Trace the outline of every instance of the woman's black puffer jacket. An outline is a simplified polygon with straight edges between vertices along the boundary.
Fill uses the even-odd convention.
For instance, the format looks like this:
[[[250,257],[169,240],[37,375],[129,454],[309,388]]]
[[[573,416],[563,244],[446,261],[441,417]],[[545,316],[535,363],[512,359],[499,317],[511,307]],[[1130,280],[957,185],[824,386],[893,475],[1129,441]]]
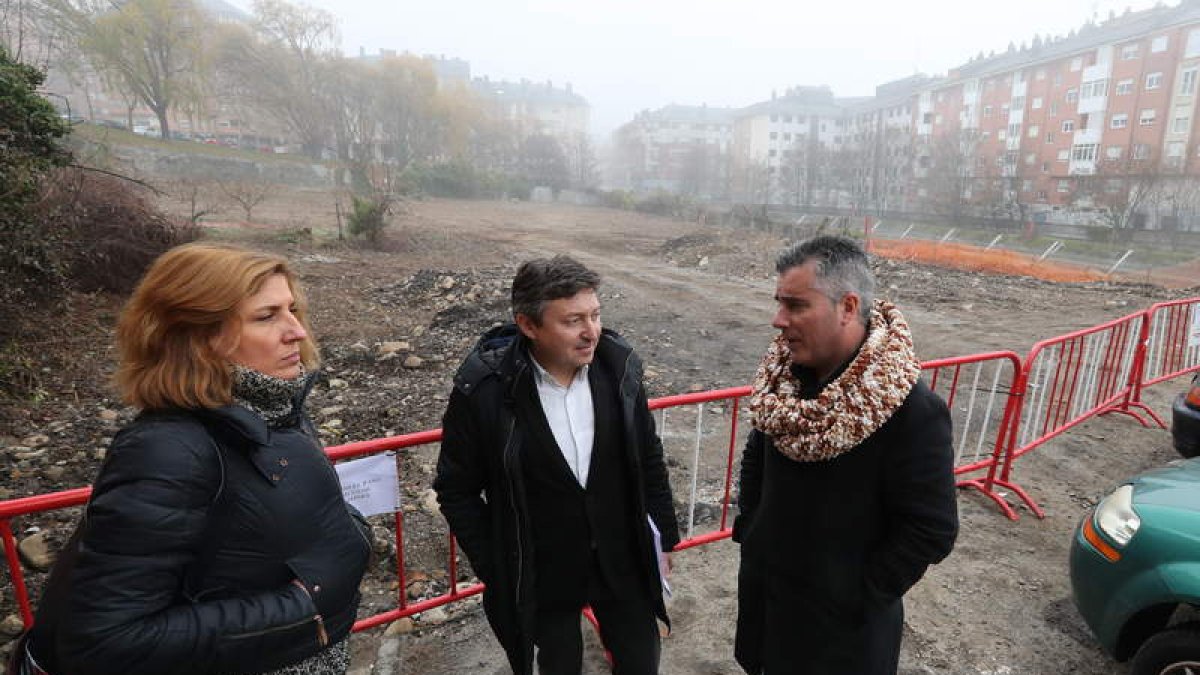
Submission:
[[[62,598],[53,621],[43,621],[41,608],[31,638],[31,652],[40,665],[54,675],[178,675],[262,672],[302,660],[345,637],[352,627],[359,598],[358,587],[371,550],[368,538],[342,496],[337,476],[299,409],[281,428],[270,428],[259,416],[237,405],[211,410],[144,413],[116,436],[95,484],[73,568],[66,574],[53,575],[42,604],[57,595]],[[301,579],[305,590],[290,582]]]

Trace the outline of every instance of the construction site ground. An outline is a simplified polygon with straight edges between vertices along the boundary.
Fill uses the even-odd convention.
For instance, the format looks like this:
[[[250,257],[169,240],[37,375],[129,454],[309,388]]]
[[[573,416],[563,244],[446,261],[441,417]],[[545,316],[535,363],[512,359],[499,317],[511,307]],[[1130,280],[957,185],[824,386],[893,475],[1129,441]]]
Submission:
[[[328,444],[438,427],[454,369],[480,332],[507,317],[507,283],[520,260],[568,252],[603,274],[603,322],[626,336],[648,363],[647,384],[651,397],[748,384],[772,331],[773,256],[787,243],[777,235],[605,209],[484,201],[424,201],[402,204],[379,251],[338,241],[333,193],[289,189],[256,208],[252,224],[227,211],[208,224],[207,237],[283,252],[296,263],[309,295],[315,332],[321,340],[327,375],[310,398],[313,415]],[[908,596],[901,672],[985,675],[1096,674],[1125,672],[1100,651],[1070,602],[1065,558],[1071,531],[1078,519],[1123,477],[1174,459],[1167,430],[1142,427],[1125,416],[1095,418],[1017,461],[1014,477],[1046,510],[1043,521],[1021,508],[1019,522],[1007,521],[991,503],[972,492],[960,492],[961,532],[954,554],[928,574]],[[1101,281],[1067,283],[930,265],[908,255],[875,260],[881,294],[897,303],[909,319],[922,360],[1007,348],[1022,354],[1036,341],[1117,318],[1161,300],[1198,295],[1198,288],[1168,290],[1147,284]],[[83,295],[72,300],[71,330],[46,332],[38,399],[3,402],[1,444],[26,447],[29,436],[44,435],[45,454],[13,464],[0,478],[1,498],[82,486],[94,478],[99,450],[133,412],[116,402],[106,380],[112,369],[111,327],[121,299]],[[732,658],[738,554],[737,545],[724,541],[676,554],[670,606],[675,632],[664,641],[662,672],[671,675],[740,673]],[[421,675],[508,672],[477,603],[469,602],[424,615],[386,637],[382,627],[353,636],[353,672]],[[444,591],[445,530],[429,499],[436,446],[408,451],[402,460],[410,599]],[[362,616],[394,607],[397,588],[386,555],[365,583]],[[676,499],[686,506],[688,456],[669,442]],[[67,512],[19,523],[51,530],[55,542],[65,538],[76,515]],[[1163,417],[1179,384],[1169,382],[1150,389],[1146,400]],[[608,672],[590,630],[585,673]],[[16,612],[7,580],[0,590],[5,615]],[[712,498],[698,530],[715,527]],[[719,456],[704,458],[705,465],[723,465]],[[376,517],[381,533],[388,519]]]

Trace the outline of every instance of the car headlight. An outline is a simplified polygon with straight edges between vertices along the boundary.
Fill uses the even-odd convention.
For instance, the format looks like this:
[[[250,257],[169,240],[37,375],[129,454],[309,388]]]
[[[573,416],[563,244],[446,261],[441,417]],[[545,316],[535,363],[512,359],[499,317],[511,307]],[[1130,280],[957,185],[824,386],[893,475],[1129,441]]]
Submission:
[[[1095,511],[1095,525],[1118,547],[1124,548],[1137,532],[1141,523],[1140,518],[1135,511],[1132,504],[1133,494],[1133,485],[1127,484],[1119,487],[1101,501]]]

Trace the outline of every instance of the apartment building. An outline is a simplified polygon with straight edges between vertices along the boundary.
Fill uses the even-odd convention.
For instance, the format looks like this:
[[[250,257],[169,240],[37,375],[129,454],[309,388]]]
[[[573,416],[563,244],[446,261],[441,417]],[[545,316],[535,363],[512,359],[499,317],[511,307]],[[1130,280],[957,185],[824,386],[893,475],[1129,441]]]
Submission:
[[[926,75],[918,74],[876,86],[875,96],[838,100],[845,111],[843,142],[840,149],[850,167],[851,184],[849,190],[854,205],[867,210],[905,209],[909,207],[909,187],[914,169],[913,151],[916,126],[914,112],[920,92],[934,81]]]
[[[1197,207],[1191,186],[1200,166],[1196,136],[1197,74],[1200,70],[1200,3],[1188,0],[1176,7],[1159,7],[1084,25],[1078,32],[968,61],[921,95],[913,121],[917,132],[918,170],[914,176],[912,196],[943,209],[984,215],[1082,222],[1111,219],[1117,211],[1129,211],[1131,220],[1121,226],[1179,227],[1181,210],[1191,212]]]
[[[586,168],[581,166],[591,161],[588,137],[590,107],[585,98],[574,92],[570,82],[563,87],[555,87],[552,82],[536,83],[526,79],[512,82],[479,77],[472,80],[471,89],[484,103],[485,108],[496,118],[508,124],[519,141],[535,135],[544,135],[554,138],[565,155],[572,175],[580,176]]]
[[[842,181],[834,161],[835,153],[845,140],[846,120],[844,108],[836,102],[832,90],[827,86],[798,86],[787,90],[784,94],[739,110],[734,114],[731,160],[732,192],[735,200],[762,203],[795,204],[837,203]]]
[[[727,199],[729,194],[729,154],[732,138],[734,109],[721,107],[669,105],[652,111],[644,110],[615,132],[614,164],[613,171],[616,184],[638,191],[664,190],[705,199]]]

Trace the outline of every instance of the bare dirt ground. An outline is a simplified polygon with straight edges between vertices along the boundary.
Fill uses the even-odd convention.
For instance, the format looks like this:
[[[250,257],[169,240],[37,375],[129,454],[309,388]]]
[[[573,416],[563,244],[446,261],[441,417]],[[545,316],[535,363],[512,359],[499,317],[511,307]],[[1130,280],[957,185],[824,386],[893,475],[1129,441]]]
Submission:
[[[507,317],[507,283],[520,260],[565,251],[602,273],[604,322],[628,337],[648,363],[647,386],[652,396],[747,384],[772,331],[773,256],[786,242],[774,235],[687,223],[610,210],[492,202],[429,201],[410,204],[398,218],[385,253],[328,242],[335,220],[331,196],[296,190],[257,209],[257,226],[213,227],[211,236],[281,250],[296,262],[308,291],[328,375],[310,399],[314,416],[328,444],[437,427],[453,371],[480,331]],[[1043,521],[1026,513],[1014,524],[975,493],[960,493],[962,529],[957,549],[909,594],[901,672],[995,675],[1125,672],[1096,646],[1070,603],[1065,561],[1070,532],[1079,517],[1122,477],[1173,458],[1167,431],[1142,428],[1125,417],[1094,420],[1019,460],[1014,476],[1048,512]],[[1034,342],[1127,314],[1162,299],[1198,294],[1138,285],[1053,283],[878,260],[881,293],[898,303],[910,320],[922,360],[1005,348],[1024,354]],[[103,380],[111,368],[110,327],[120,300],[90,296],[73,301],[72,332],[47,344],[41,401],[6,402],[0,410],[0,442],[10,454],[9,469],[0,476],[0,499],[83,485],[93,477],[100,449],[131,413],[112,400]],[[664,643],[663,672],[672,675],[738,673],[731,654],[736,588],[737,547],[728,541],[677,554],[670,609],[676,630]],[[378,628],[353,640],[355,671],[404,674],[503,673],[507,669],[476,604],[465,603],[418,618],[415,631],[386,639]],[[436,447],[423,447],[404,454],[403,470],[410,600],[446,589],[444,527],[428,504]],[[363,616],[393,607],[397,590],[385,557],[365,585]],[[677,500],[686,505],[689,458],[680,443],[669,442]],[[65,537],[74,515],[62,514],[18,523],[48,529],[52,543]],[[699,531],[711,529],[718,494],[706,477]],[[1149,391],[1148,401],[1161,414],[1168,414],[1170,383]],[[591,633],[585,673],[607,672]],[[15,611],[7,580],[0,590],[5,615]],[[708,466],[723,464],[722,455],[703,460]]]

